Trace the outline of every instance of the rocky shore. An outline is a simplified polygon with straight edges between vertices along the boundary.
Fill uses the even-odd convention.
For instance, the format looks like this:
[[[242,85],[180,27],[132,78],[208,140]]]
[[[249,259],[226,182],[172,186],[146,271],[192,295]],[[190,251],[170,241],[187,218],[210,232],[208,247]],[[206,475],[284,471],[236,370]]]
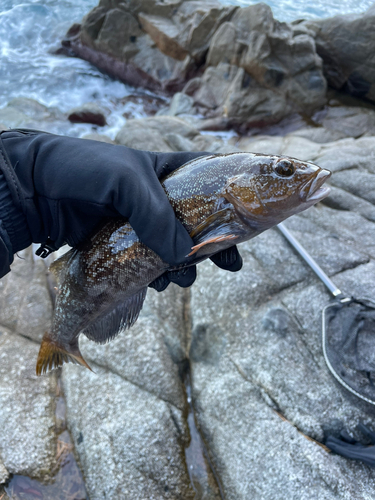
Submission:
[[[11,273],[0,281],[0,498],[40,498],[47,483],[58,476],[72,498],[127,500],[285,500],[372,500],[375,495],[375,469],[333,454],[324,445],[327,435],[339,436],[342,431],[365,443],[356,426],[362,421],[375,432],[373,407],[354,398],[337,384],[325,365],[321,343],[321,309],[331,300],[328,292],[274,228],[239,247],[245,263],[240,273],[223,272],[207,261],[199,265],[197,282],[187,291],[172,285],[162,294],[150,290],[138,323],[106,346],[98,346],[83,338],[81,351],[95,372],[71,365],[39,379],[34,374],[38,345],[50,323],[53,310],[53,291],[45,263],[27,249],[16,258]],[[0,110],[1,127],[29,127],[59,132],[67,123],[77,136],[155,151],[247,151],[286,155],[312,161],[332,171],[332,194],[324,202],[285,222],[337,285],[349,295],[375,297],[375,63],[374,6],[364,14],[313,21],[278,22],[264,3],[243,9],[214,2],[169,0],[101,0],[98,6],[70,30],[63,44],[65,53],[78,55],[125,82],[150,89],[154,92],[126,99],[142,99],[150,116],[140,119],[128,114],[122,126],[106,136],[112,112],[97,101],[64,113],[22,96]],[[72,467],[64,477],[61,458]],[[45,498],[57,498],[57,494],[45,493]],[[29,486],[28,478],[38,481]]]

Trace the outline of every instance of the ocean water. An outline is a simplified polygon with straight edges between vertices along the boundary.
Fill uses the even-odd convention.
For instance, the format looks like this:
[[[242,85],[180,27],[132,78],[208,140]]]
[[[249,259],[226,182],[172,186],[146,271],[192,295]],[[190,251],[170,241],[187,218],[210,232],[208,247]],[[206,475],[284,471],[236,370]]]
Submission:
[[[112,136],[125,120],[123,114],[134,117],[146,116],[140,102],[123,102],[122,98],[134,92],[132,88],[105,76],[90,64],[79,59],[53,55],[52,51],[59,46],[59,42],[73,22],[79,22],[86,13],[97,4],[97,0],[0,0],[0,107],[4,106],[13,98],[22,96],[35,99],[47,106],[53,106],[64,112],[85,102],[96,101],[106,106],[112,112],[109,119],[109,125],[103,131]],[[362,12],[372,5],[373,0],[317,0],[310,2],[303,0],[265,0],[273,9],[275,17],[280,20],[288,21],[298,18],[326,17],[339,14]],[[91,130],[90,126],[75,125],[62,131],[74,135],[80,135]],[[222,0],[223,3],[245,6],[257,2],[250,0]]]

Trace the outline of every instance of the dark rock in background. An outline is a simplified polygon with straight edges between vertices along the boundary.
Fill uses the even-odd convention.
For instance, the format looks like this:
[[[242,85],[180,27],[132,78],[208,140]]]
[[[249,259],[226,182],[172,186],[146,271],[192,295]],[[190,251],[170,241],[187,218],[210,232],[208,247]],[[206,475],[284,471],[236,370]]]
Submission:
[[[329,85],[337,89],[344,90],[355,96],[365,98],[375,102],[375,33],[374,29],[375,23],[375,7],[373,6],[361,14],[353,14],[324,19],[305,22],[306,27],[314,33],[317,51],[323,60],[324,72]]]
[[[100,126],[106,126],[106,116],[109,114],[107,110],[104,109],[100,106],[95,103],[86,103],[83,105],[75,108],[68,111],[68,118],[70,122],[75,123],[89,123]]]
[[[325,104],[326,82],[323,76],[321,59],[316,53],[314,39],[308,31],[301,33],[294,31],[290,25],[274,20],[271,9],[262,3],[245,8],[226,7],[216,1],[202,2],[190,1],[165,3],[150,0],[138,4],[119,2],[112,3],[102,2],[84,18],[79,33],[76,27],[69,34],[64,43],[81,57],[92,62],[105,71],[131,84],[168,91],[182,89],[185,83],[184,92],[193,97],[193,102],[199,111],[209,117],[225,116],[227,120],[226,126],[234,125],[249,126],[276,122],[292,113],[301,112],[309,114]]]

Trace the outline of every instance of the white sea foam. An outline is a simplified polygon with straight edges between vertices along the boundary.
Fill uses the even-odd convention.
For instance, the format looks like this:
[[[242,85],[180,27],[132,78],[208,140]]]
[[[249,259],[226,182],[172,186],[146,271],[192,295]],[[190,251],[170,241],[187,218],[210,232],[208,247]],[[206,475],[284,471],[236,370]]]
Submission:
[[[22,96],[32,98],[49,107],[55,107],[64,113],[71,108],[92,101],[99,102],[111,111],[107,126],[100,130],[113,138],[119,128],[126,120],[123,115],[134,117],[146,116],[141,103],[133,102],[124,102],[123,98],[134,92],[132,88],[106,76],[90,64],[79,59],[53,55],[53,50],[57,48],[68,28],[75,22],[79,22],[86,13],[97,4],[98,0],[1,0],[0,5],[0,107],[4,106],[13,98]],[[302,0],[265,0],[273,9],[275,17],[281,20],[290,20],[303,17],[324,17],[341,13],[364,11],[372,4],[372,0],[317,0],[313,3]],[[52,125],[50,131],[80,136],[93,130],[91,125],[73,125],[66,121]],[[222,2],[245,6],[257,2],[250,0],[222,0]]]

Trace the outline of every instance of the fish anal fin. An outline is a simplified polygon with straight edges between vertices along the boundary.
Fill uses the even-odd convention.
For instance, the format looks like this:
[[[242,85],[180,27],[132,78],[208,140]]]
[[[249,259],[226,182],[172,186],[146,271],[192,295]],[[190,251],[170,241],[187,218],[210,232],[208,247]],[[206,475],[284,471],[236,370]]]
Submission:
[[[107,343],[118,335],[121,330],[131,328],[136,321],[142,308],[147,292],[147,286],[138,292],[99,316],[95,321],[83,330],[83,332],[89,339],[101,344]]]
[[[39,376],[59,367],[65,363],[69,363],[69,362],[82,365],[92,371],[90,367],[82,356],[79,350],[78,344],[69,350],[66,349],[57,342],[51,338],[50,334],[46,332],[43,338],[38,355],[36,369],[36,374]]]
[[[223,235],[210,238],[202,242],[197,245],[193,246],[191,250],[192,250],[188,255],[189,257],[195,254],[199,250],[203,247],[210,244],[219,243],[228,240],[233,240],[237,238],[238,238],[238,236],[231,234],[227,235]]]

